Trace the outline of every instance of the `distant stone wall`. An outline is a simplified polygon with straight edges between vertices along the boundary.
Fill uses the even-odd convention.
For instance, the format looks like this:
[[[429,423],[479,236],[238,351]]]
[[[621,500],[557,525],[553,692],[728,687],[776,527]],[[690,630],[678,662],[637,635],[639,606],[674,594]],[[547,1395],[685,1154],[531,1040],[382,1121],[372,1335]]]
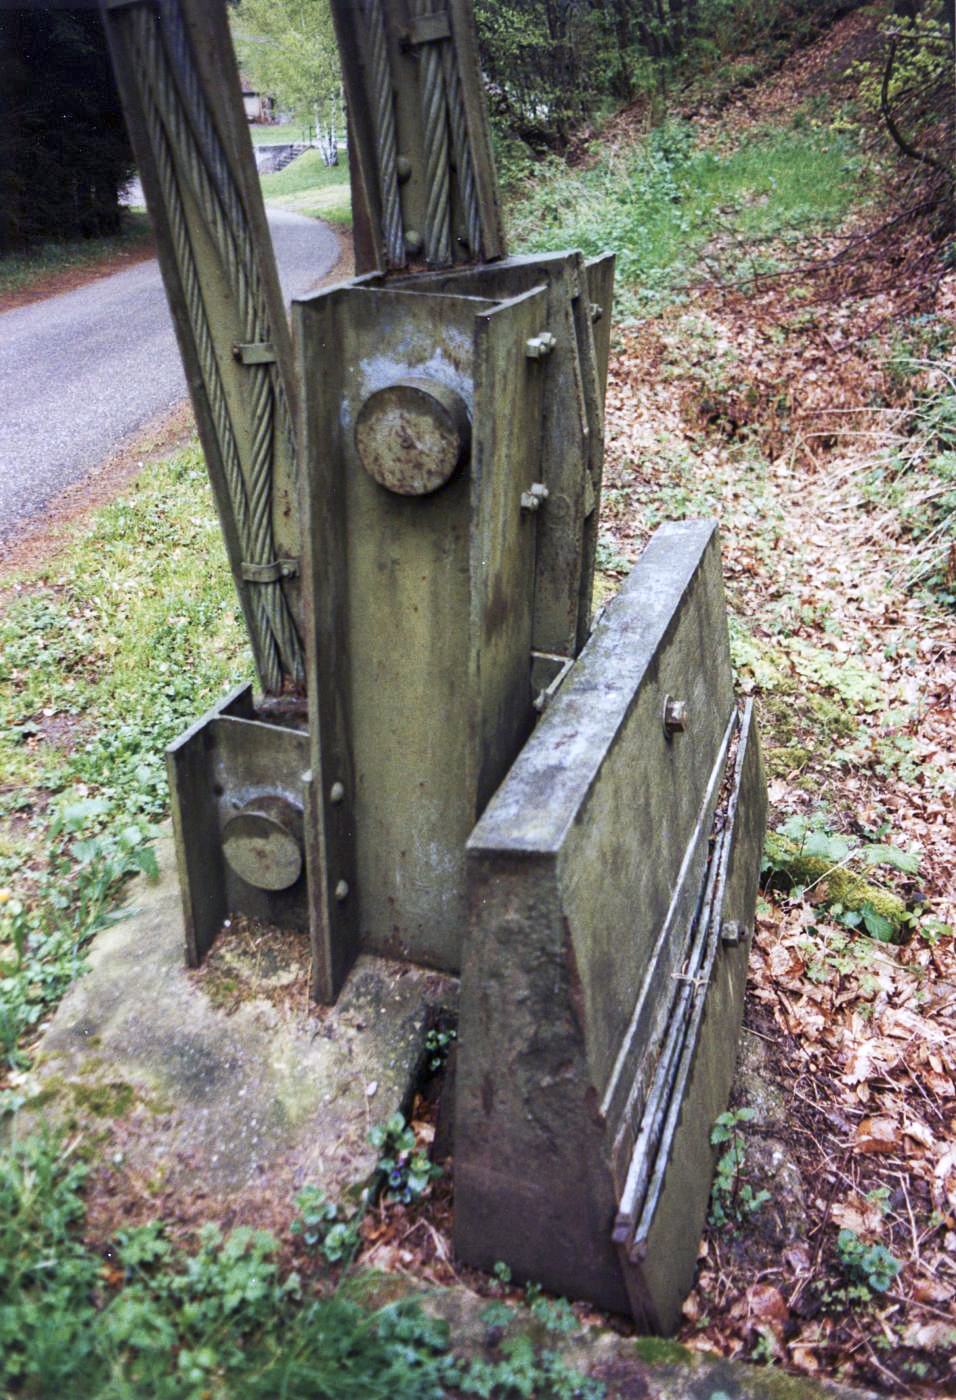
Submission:
[[[290,143],[283,144],[262,144],[253,146],[257,169],[260,174],[272,172],[279,169],[291,159],[295,151],[294,145]]]

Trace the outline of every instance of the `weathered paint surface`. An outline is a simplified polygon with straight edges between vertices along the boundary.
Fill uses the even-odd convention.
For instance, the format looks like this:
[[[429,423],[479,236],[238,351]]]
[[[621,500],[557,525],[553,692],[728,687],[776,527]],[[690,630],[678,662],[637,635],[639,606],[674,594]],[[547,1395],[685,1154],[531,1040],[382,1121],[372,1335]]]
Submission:
[[[457,972],[465,920],[464,845],[478,814],[532,726],[530,660],[536,524],[520,507],[537,467],[536,427],[541,413],[541,377],[523,349],[544,318],[545,293],[535,287],[507,301],[406,289],[395,291],[357,285],[298,304],[296,314],[306,405],[307,510],[306,591],[313,610],[307,626],[314,773],[322,773],[323,795],[337,778],[346,790],[338,811],[349,821],[348,838],[329,876],[347,881],[352,911],[335,911],[332,919],[354,918],[358,945]],[[383,394],[426,380],[460,399],[471,417],[470,446],[445,483],[423,495],[389,488],[369,472],[356,447],[356,429]],[[418,446],[408,447],[408,473],[420,477]]]
[[[716,525],[705,521],[661,527],[580,657],[468,841],[470,927],[463,969],[456,1150],[456,1244],[463,1257],[486,1267],[502,1257],[521,1275],[636,1316],[658,1331],[672,1326],[691,1273],[711,1175],[709,1127],[732,1076],[746,943],[716,958],[703,1031],[696,1002],[679,996],[683,962],[713,944],[713,918],[751,919],[763,818],[759,756],[739,730],[731,682]],[[652,1095],[658,1062],[680,1069],[683,1046],[668,1043],[669,1023],[692,1028],[697,1048],[682,1082],[691,1085],[677,1131],[666,1096],[656,1109]],[[646,1154],[648,1170],[638,1205],[652,1204],[638,1250],[631,1235],[619,1254],[612,1232],[637,1143]],[[744,767],[730,770],[742,792],[740,824],[724,865],[714,858],[713,824],[733,740]],[[663,723],[668,696],[686,704],[685,729],[676,733]]]

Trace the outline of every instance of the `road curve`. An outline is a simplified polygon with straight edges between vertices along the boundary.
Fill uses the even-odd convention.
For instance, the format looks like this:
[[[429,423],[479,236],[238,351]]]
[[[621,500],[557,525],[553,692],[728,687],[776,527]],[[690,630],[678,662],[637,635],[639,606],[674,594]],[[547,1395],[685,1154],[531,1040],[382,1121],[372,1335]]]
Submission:
[[[153,259],[63,294],[0,314],[0,543],[9,542],[18,528],[43,512],[60,490],[78,481],[122,442],[186,397],[186,385],[158,267]],[[329,226],[300,215],[275,210],[268,213],[285,301],[305,294],[334,267],[341,249]]]

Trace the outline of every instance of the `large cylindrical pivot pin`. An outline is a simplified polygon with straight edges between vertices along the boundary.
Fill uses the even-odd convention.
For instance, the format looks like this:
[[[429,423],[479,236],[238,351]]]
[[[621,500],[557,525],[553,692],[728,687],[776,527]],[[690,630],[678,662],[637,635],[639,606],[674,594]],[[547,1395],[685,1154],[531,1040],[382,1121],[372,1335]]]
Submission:
[[[250,801],[224,824],[222,843],[225,858],[235,873],[252,886],[266,891],[279,891],[291,888],[300,877],[303,866],[303,813],[295,804],[280,796],[261,796]]]
[[[362,404],[355,423],[355,445],[365,470],[382,486],[400,495],[417,496],[431,494],[451,479],[466,456],[470,441],[470,422],[465,401],[454,389],[428,378],[409,377],[373,392]]]

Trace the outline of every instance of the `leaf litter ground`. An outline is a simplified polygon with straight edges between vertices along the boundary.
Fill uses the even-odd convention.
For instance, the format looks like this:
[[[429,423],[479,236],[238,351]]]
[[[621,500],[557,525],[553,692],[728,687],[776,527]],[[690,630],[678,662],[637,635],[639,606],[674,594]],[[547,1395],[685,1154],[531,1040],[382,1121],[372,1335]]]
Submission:
[[[956,1394],[956,1091],[951,1047],[956,1036],[956,881],[956,635],[952,607],[954,564],[945,529],[918,525],[925,499],[948,491],[929,469],[941,437],[919,406],[956,402],[948,361],[919,340],[945,346],[956,327],[956,277],[928,264],[923,230],[910,227],[902,254],[880,230],[886,214],[870,207],[835,232],[816,236],[775,275],[732,283],[727,267],[747,268],[746,246],[717,232],[703,278],[681,305],[614,333],[608,393],[605,491],[599,559],[610,592],[662,519],[719,515],[734,656],[740,687],[757,701],[769,778],[770,828],[791,831],[796,871],[769,873],[760,900],[748,990],[744,1059],[757,1059],[757,1075],[739,1074],[732,1109],[756,1109],[740,1116],[737,1198],[724,1201],[729,1221],[708,1228],[680,1339],[685,1345],[896,1394]],[[838,92],[847,70],[873,43],[873,14],[856,12],[724,111],[698,113],[700,139],[733,145],[755,125],[784,120],[814,91]],[[461,1279],[448,1248],[452,1202],[447,1182],[430,1205],[376,1217],[372,1257],[439,1283]],[[854,872],[867,897],[850,909],[840,872]],[[825,857],[802,877],[799,856],[809,851]],[[632,137],[622,116],[610,136],[624,145]],[[747,1200],[768,1188],[771,1199],[748,1211]]]
[[[833,866],[855,866],[866,843],[891,843],[890,860],[918,852],[918,876],[879,864],[865,876],[911,911],[902,942],[880,942],[850,927],[827,878],[772,881],[761,899],[749,981],[747,1024],[777,1091],[770,1109],[741,1124],[742,1179],[755,1191],[769,1183],[760,1140],[783,1144],[798,1171],[787,1212],[772,1200],[728,1227],[711,1227],[703,1243],[698,1283],[685,1308],[684,1343],[897,1393],[940,1394],[952,1388],[956,1351],[956,1107],[952,1051],[956,1022],[954,839],[956,835],[956,640],[951,603],[908,585],[926,558],[907,521],[922,494],[946,489],[920,471],[931,449],[913,412],[914,400],[953,396],[951,370],[917,350],[903,382],[894,371],[894,347],[926,285],[899,261],[895,268],[851,256],[853,241],[874,226],[873,213],[813,249],[819,265],[736,286],[701,282],[684,305],[616,333],[608,394],[603,561],[621,573],[661,518],[718,514],[735,657],[741,688],[756,697],[770,779],[771,827],[816,834],[815,850],[833,850]],[[723,114],[704,140],[743,141],[751,124],[778,118],[862,50],[873,19],[857,13]],[[956,323],[956,277],[949,273],[920,324],[943,340]],[[857,1261],[882,1246],[902,1265],[893,1279],[867,1283]],[[911,268],[923,251],[919,230],[911,230]],[[933,557],[947,573],[942,531]],[[726,248],[713,261],[727,269]]]

